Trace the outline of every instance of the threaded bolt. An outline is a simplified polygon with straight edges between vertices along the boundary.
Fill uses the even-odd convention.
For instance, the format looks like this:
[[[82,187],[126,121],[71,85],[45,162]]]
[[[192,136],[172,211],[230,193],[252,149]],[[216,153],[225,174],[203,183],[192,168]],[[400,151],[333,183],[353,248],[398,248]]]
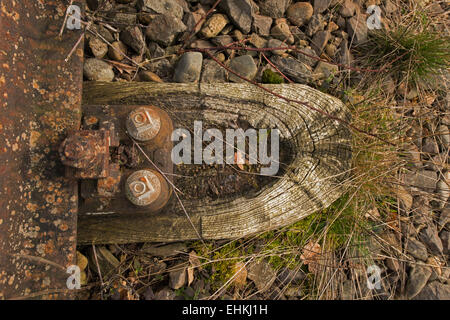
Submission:
[[[133,173],[129,176],[126,182],[126,196],[128,200],[137,206],[147,206],[157,200],[161,193],[161,183],[157,175],[151,170],[141,170]]]
[[[148,141],[156,137],[160,130],[161,126],[161,120],[157,112],[150,108],[146,107],[141,107],[134,110],[128,115],[126,123],[126,127],[129,135],[134,139],[139,141],[144,142]]]
[[[75,168],[84,169],[89,168],[92,163],[95,159],[95,148],[91,140],[87,137],[76,135],[69,137],[65,139],[60,148],[60,152],[61,160],[65,165],[70,166]]]

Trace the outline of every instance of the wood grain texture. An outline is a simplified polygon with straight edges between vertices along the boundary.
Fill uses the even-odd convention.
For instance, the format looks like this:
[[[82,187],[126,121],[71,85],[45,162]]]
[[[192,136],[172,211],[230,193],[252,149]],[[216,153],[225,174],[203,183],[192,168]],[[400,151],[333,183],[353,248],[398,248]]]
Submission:
[[[235,198],[212,201],[196,200],[182,201],[197,231],[205,239],[231,239],[274,229],[290,224],[328,206],[344,192],[343,182],[350,177],[351,155],[351,133],[346,126],[300,104],[289,103],[252,85],[242,84],[160,84],[138,83],[84,83],[84,105],[102,105],[153,104],[167,111],[174,121],[175,127],[185,127],[194,120],[201,120],[210,127],[226,124],[233,120],[244,119],[256,128],[278,128],[282,139],[294,154],[283,175],[256,193]],[[98,243],[120,243],[154,241],[176,241],[198,239],[197,234],[180,208],[169,208],[157,216],[142,216],[117,214],[97,215],[83,215],[79,216],[78,239],[79,244]],[[332,115],[350,121],[350,113],[340,100],[303,85],[293,84],[267,85],[273,91],[287,98],[303,101]]]

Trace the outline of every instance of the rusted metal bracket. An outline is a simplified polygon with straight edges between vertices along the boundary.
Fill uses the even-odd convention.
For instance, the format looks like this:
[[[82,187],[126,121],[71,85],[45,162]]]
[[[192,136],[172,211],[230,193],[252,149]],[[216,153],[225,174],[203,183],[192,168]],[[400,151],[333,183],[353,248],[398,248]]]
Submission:
[[[60,146],[61,161],[66,165],[66,175],[70,178],[81,179],[81,196],[80,211],[92,214],[113,210],[120,213],[139,212],[143,214],[151,214],[159,211],[166,205],[170,198],[172,190],[170,184],[172,180],[173,166],[171,159],[172,143],[170,137],[173,130],[172,121],[165,111],[153,106],[83,106],[83,126],[81,130],[72,132]],[[137,142],[145,154],[136,147]]]

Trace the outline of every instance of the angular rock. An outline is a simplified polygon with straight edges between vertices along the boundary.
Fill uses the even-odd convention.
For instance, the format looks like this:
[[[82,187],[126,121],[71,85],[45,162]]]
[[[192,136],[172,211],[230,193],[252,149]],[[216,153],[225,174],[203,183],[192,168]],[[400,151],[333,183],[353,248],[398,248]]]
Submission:
[[[256,75],[257,71],[257,67],[253,59],[250,55],[244,55],[232,59],[230,63],[230,69],[234,71],[240,75],[248,79],[252,80]],[[241,79],[235,75],[230,73],[229,76],[229,80],[233,82],[241,83],[246,82],[242,79]]]
[[[117,12],[114,17],[114,22],[118,24],[127,25],[135,25],[137,20],[137,18],[136,14],[129,13]]]
[[[257,262],[249,263],[248,270],[248,278],[254,282],[257,289],[261,292],[265,291],[271,287],[276,278],[276,272],[272,268],[268,262],[262,261]]]
[[[138,26],[131,26],[126,28],[121,32],[120,37],[121,41],[125,44],[132,48],[136,53],[141,54],[144,52],[146,44],[145,45],[145,40],[141,30]]]
[[[286,44],[285,44],[281,41],[277,39],[271,39],[267,42],[266,47],[269,48],[275,48],[286,47]],[[271,52],[276,55],[282,55],[287,51],[285,50],[272,50]]]
[[[306,30],[306,34],[308,37],[312,37],[313,35],[319,31],[324,30],[325,26],[325,21],[322,15],[318,14],[316,14],[312,16],[307,26]]]
[[[170,13],[165,15],[160,15],[156,16],[147,28],[146,32],[146,36],[151,40],[156,42],[164,46],[168,46],[174,41],[176,36],[180,33],[185,31],[186,27],[180,19]]]
[[[202,67],[203,57],[200,52],[187,52],[183,54],[178,62],[175,70],[174,79],[175,82],[180,82],[185,83],[194,82],[194,83],[199,81]]]
[[[127,48],[125,44],[120,41],[116,41],[112,43],[108,50],[108,55],[111,59],[116,61],[120,61],[124,59],[127,52]]]
[[[339,72],[339,67],[336,65],[324,62],[325,61],[320,61],[315,69],[313,73],[313,78],[316,80],[323,79],[327,79],[335,75]]]
[[[428,247],[433,254],[437,255],[441,255],[443,252],[443,245],[441,240],[439,237],[438,232],[435,226],[430,224],[428,226],[422,229],[419,235],[420,240]]]
[[[446,230],[442,230],[439,235],[441,240],[443,244],[443,251],[445,255],[448,255],[450,251],[450,231]]]
[[[426,285],[422,290],[415,298],[415,300],[450,300],[450,284],[443,284],[437,281],[435,281]]]
[[[155,294],[155,299],[158,300],[174,300],[176,296],[176,295],[171,289],[166,287],[162,289]]]
[[[440,125],[438,126],[436,131],[439,136],[438,138],[443,148],[449,148],[450,146],[450,133],[449,126],[440,124],[442,125]]]
[[[332,0],[314,0],[314,14],[319,13],[321,13],[328,9],[328,8],[330,5]]]
[[[305,64],[291,57],[286,57],[288,58],[277,56],[272,61],[280,70],[284,74],[293,81],[299,83],[305,84],[311,81],[312,73],[311,68]]]
[[[107,279],[117,272],[118,266],[119,268],[120,263],[117,259],[106,247],[102,246],[95,247],[95,255],[94,253],[94,249],[90,248],[88,252],[89,260],[89,266],[91,270],[98,274],[99,268],[103,279]]]
[[[101,60],[94,58],[90,58],[85,60],[83,69],[83,73],[86,79],[90,81],[104,81],[109,82],[113,80],[115,75],[114,74],[113,69],[111,65]]]
[[[339,49],[339,63],[345,66],[351,66],[353,61],[353,56],[350,51],[348,47],[348,41],[349,40],[345,39],[341,42]]]
[[[432,138],[425,138],[422,147],[422,152],[426,153],[435,154],[439,153],[439,147],[437,143],[436,139]]]
[[[108,50],[108,45],[102,40],[96,37],[92,37],[89,41],[89,46],[90,50],[95,57],[100,59],[104,57],[107,54]]]
[[[255,33],[254,33],[250,35],[249,39],[249,43],[253,45],[254,47],[259,48],[264,48],[266,45],[267,44],[267,40],[266,40]]]
[[[305,24],[305,23],[309,21],[313,14],[313,8],[310,3],[306,2],[297,2],[289,6],[286,12],[287,17],[291,23],[297,26],[301,26]]]
[[[206,38],[211,38],[216,36],[219,34],[229,21],[226,15],[222,14],[214,14],[209,18],[203,26],[200,32],[201,35]]]
[[[446,208],[442,209],[440,216],[439,215],[438,229],[441,229],[445,227],[450,221],[450,207],[444,207]]]
[[[428,256],[427,250],[425,245],[416,239],[410,238],[408,241],[406,249],[407,253],[408,253],[415,258],[420,260],[425,261],[427,260]]]
[[[295,40],[294,41],[294,36],[293,36],[287,23],[283,21],[281,21],[275,25],[271,30],[271,35],[276,38],[282,41],[285,41],[290,44],[293,44]]]
[[[316,54],[320,56],[328,41],[330,37],[330,33],[327,29],[326,31],[318,31],[314,36],[311,42],[311,48],[315,50]]]
[[[340,15],[345,18],[347,18],[351,17],[355,14],[357,6],[352,0],[345,0],[341,7],[340,11]]]
[[[242,32],[246,34],[250,32],[252,23],[253,15],[253,8],[252,4],[250,0],[224,0],[219,4],[227,14],[230,19]]]
[[[182,287],[186,284],[186,269],[184,268],[180,270],[176,270],[169,273],[169,285],[172,289],[176,290]]]
[[[286,11],[288,5],[290,1],[288,0],[263,0],[259,2],[259,7],[262,14],[274,18],[279,18],[283,17]]]
[[[406,294],[409,299],[414,298],[425,286],[427,282],[430,277],[432,272],[431,268],[418,265],[414,265],[410,271],[408,279],[406,286]]]
[[[138,0],[137,5],[138,9],[141,11],[156,14],[171,14],[181,20],[183,17],[184,12],[182,6],[175,0]]]
[[[366,17],[365,15],[359,14],[360,15],[356,15],[351,18],[347,20],[347,31],[352,42],[357,45],[362,43],[366,41],[367,40],[367,36],[368,30],[366,22]]]
[[[414,172],[408,172],[404,177],[405,188],[410,188],[413,190],[420,190],[428,192],[434,192],[438,179],[436,171],[424,170]]]
[[[271,17],[259,15],[255,14],[254,17],[253,24],[253,28],[252,26],[253,31],[262,36],[269,36],[273,20]]]
[[[201,82],[204,83],[222,83],[226,82],[226,77],[227,73],[226,70],[216,63],[214,60],[210,59],[206,59],[203,63],[203,69],[201,77]]]
[[[300,48],[299,50],[305,53],[306,54],[304,54],[300,52],[295,52],[295,54],[297,58],[299,61],[304,63],[308,66],[312,68],[318,63],[318,59],[314,59],[314,57],[319,58],[315,51],[309,47],[303,47],[305,48]]]

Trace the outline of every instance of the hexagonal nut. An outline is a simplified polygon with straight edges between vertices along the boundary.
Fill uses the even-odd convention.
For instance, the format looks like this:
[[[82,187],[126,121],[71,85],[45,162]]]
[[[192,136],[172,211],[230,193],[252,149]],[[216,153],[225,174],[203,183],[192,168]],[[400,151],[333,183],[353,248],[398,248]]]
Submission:
[[[148,141],[156,137],[159,132],[161,128],[161,121],[160,117],[156,111],[150,108],[146,107],[141,107],[132,111],[128,116],[126,122],[126,128],[129,135],[134,139],[139,141],[144,142]]]
[[[154,170],[143,170],[137,171],[131,174],[127,179],[125,187],[126,196],[130,202],[137,206],[147,206],[157,200],[161,193],[161,183],[157,175],[152,171]]]

